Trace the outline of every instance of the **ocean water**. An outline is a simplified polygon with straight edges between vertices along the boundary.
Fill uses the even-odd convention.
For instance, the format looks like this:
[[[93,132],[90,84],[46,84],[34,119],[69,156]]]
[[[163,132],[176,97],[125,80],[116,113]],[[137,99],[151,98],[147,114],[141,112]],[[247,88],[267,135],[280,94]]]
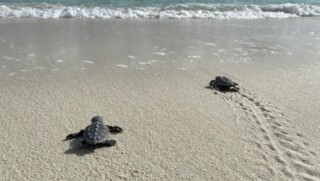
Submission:
[[[43,1],[37,0],[0,0],[0,18],[89,18],[112,19],[118,18],[125,19],[210,19],[248,19],[271,18],[283,18],[313,16],[320,16],[320,0],[89,0],[47,0]]]

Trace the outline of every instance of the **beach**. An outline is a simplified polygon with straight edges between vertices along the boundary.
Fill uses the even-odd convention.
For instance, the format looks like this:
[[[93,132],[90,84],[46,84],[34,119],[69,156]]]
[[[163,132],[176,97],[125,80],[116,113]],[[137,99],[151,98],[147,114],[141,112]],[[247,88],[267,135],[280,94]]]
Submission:
[[[1,180],[236,180],[320,180],[320,122],[320,90],[320,18],[299,18],[245,20],[191,19],[180,20],[168,19],[107,20],[103,19],[38,19],[32,18],[0,19],[0,136]],[[116,146],[92,150],[82,147],[78,139],[65,141],[67,135],[84,129],[95,115],[102,116],[106,124],[120,126],[124,131],[109,138],[117,141]],[[240,91],[223,93],[207,88],[209,82],[219,75],[227,76],[239,84]]]

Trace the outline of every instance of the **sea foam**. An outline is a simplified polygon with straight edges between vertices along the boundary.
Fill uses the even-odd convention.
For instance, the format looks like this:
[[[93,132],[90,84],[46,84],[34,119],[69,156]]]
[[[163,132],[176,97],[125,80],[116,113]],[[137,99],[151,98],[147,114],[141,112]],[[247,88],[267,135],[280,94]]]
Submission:
[[[67,6],[61,5],[41,4],[36,6],[19,4],[13,5],[6,5],[4,4],[0,5],[0,18],[89,18],[96,19],[94,18],[105,19],[252,19],[275,18],[283,18],[307,16],[320,16],[320,7],[315,5],[303,4],[292,4],[288,3],[286,4],[260,5],[230,5],[208,4],[181,4],[162,7],[146,7],[124,8],[89,7],[81,6]]]

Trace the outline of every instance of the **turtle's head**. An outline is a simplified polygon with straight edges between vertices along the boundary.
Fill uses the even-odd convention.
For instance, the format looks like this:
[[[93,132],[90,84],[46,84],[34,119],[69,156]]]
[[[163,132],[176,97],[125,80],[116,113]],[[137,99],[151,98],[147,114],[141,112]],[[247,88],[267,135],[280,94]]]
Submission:
[[[96,116],[92,118],[91,121],[93,123],[97,122],[101,122],[102,124],[103,120],[101,116]]]
[[[213,89],[216,85],[215,86],[216,81],[214,80],[212,80],[209,84]]]

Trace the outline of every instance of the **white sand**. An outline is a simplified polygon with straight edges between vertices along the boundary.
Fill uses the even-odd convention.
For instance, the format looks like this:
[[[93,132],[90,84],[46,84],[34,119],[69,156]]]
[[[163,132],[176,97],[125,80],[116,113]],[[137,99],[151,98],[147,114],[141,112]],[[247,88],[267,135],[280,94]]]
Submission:
[[[320,113],[320,70],[320,19],[311,18],[245,21],[187,20],[35,20],[1,20],[0,41],[0,138],[1,180],[185,180],[320,180],[320,125],[319,121]],[[98,149],[93,152],[80,146],[77,141],[63,141],[66,135],[78,131],[86,126],[94,115],[104,116],[106,124],[122,126],[124,132],[110,137],[118,141],[115,147]],[[240,93],[217,93],[204,87],[215,75],[225,75],[240,83]],[[158,62],[145,66],[138,62]],[[114,65],[127,65],[124,69]]]

